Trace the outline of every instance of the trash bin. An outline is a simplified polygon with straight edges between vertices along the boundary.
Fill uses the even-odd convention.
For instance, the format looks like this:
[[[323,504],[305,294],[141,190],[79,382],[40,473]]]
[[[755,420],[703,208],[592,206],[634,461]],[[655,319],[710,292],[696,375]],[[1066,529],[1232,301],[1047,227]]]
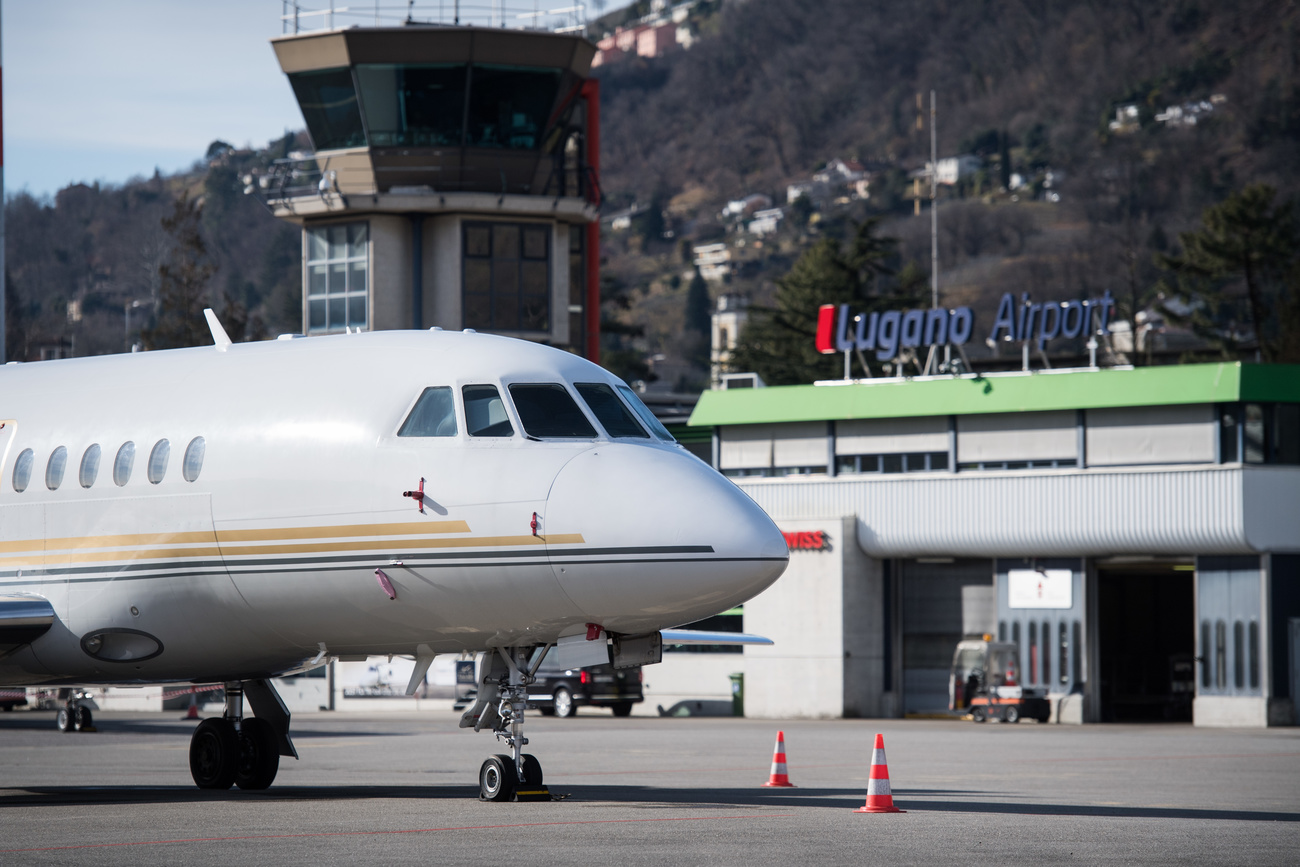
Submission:
[[[732,702],[733,716],[744,717],[744,677],[743,673],[733,673],[728,676],[731,682]]]

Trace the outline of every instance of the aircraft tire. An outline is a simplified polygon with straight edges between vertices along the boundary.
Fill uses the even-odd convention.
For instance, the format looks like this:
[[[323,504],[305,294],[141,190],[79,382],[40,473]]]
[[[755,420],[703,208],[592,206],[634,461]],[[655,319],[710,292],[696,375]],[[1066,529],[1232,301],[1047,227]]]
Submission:
[[[81,705],[77,705],[73,710],[73,725],[76,731],[81,732],[92,732],[96,731],[93,721],[93,716],[90,709]]]
[[[517,787],[517,781],[513,761],[509,756],[498,754],[486,759],[480,769],[480,800],[500,802],[512,799]]]
[[[561,686],[554,691],[553,698],[553,707],[555,716],[561,718],[568,718],[574,715],[576,711],[570,691],[565,687]]]
[[[199,723],[193,734],[190,747],[190,766],[193,779],[198,787],[204,789],[227,790],[234,784],[239,765],[240,748],[239,739],[232,723],[224,718],[208,718]]]
[[[541,787],[544,781],[542,767],[536,757],[530,754],[524,754],[522,763],[524,778],[520,784],[529,788]]]
[[[62,732],[69,733],[75,730],[75,725],[72,711],[68,707],[63,707],[58,710],[56,717],[56,727]]]
[[[278,738],[269,721],[255,717],[249,717],[242,720],[238,736],[239,744],[238,768],[233,782],[242,790],[265,790],[272,784],[278,772],[279,756]]]

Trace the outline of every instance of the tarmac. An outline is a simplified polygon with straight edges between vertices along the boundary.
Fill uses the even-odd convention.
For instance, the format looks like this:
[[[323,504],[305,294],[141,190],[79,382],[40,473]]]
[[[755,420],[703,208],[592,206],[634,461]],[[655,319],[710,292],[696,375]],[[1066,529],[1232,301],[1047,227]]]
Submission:
[[[556,800],[548,803],[483,803],[477,800],[477,769],[488,753],[505,751],[487,734],[458,729],[454,714],[295,714],[292,732],[302,760],[284,759],[275,785],[263,792],[206,792],[193,787],[188,770],[188,742],[195,724],[174,714],[99,713],[96,733],[59,733],[49,712],[0,713],[0,864],[452,864],[783,865],[992,863],[999,864],[1296,864],[1300,854],[1300,729],[1210,730],[1183,725],[1014,725],[928,720],[758,720],[729,718],[613,718],[608,711],[587,710],[567,721],[529,714],[528,735]],[[875,733],[883,733],[895,803],[905,814],[862,814]],[[778,729],[784,732],[792,789],[765,788]]]

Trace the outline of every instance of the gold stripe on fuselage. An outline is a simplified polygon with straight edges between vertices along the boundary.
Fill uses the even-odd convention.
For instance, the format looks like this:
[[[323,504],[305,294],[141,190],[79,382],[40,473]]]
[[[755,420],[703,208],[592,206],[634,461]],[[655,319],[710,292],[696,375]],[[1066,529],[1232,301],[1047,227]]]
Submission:
[[[195,546],[136,548],[128,550],[61,553],[54,551],[33,552],[26,556],[0,557],[0,565],[32,565],[32,555],[43,555],[44,565],[61,565],[75,563],[106,563],[139,560],[182,559],[220,557],[228,558],[258,555],[284,555],[373,550],[388,554],[396,552],[435,549],[526,547],[550,544],[581,544],[586,541],[581,534],[568,534],[400,539],[379,539],[311,542],[295,544],[273,544],[212,547],[212,534],[194,533],[190,534],[162,534],[142,537],[151,540],[188,535],[202,537],[208,545],[200,547]],[[398,526],[427,528],[432,525],[416,524]],[[369,529],[368,525],[355,525],[346,529]],[[441,522],[445,524],[456,524],[468,529],[464,522]],[[238,531],[252,534],[272,531]],[[385,534],[368,532],[363,534],[377,536]],[[224,541],[228,534],[222,533],[218,537]],[[283,534],[270,541],[277,541],[288,534]],[[81,544],[78,548],[93,547]]]
[[[56,538],[0,542],[0,553],[30,552],[39,553],[85,549],[103,549],[167,545],[222,544],[234,542],[276,541],[296,539],[317,539],[368,536],[389,536],[466,533],[471,530],[465,521],[445,521],[368,525],[362,524],[329,526],[235,530],[207,531]]]

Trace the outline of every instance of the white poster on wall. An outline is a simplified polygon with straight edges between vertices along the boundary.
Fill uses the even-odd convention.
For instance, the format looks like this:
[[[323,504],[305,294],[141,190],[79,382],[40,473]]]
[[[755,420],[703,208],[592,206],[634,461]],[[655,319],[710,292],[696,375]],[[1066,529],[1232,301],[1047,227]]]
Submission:
[[[1068,569],[1050,569],[1046,570],[1009,570],[1007,574],[1008,582],[1008,604],[1010,609],[1068,609],[1072,607],[1073,573]]]

